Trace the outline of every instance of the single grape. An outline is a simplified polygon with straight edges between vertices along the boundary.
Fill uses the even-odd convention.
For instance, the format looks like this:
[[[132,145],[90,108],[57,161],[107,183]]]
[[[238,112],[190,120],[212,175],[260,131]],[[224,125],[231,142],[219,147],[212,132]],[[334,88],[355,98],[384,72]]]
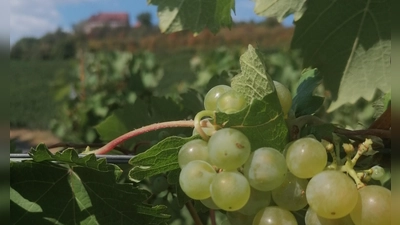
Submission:
[[[204,101],[204,108],[207,110],[216,111],[217,109],[217,101],[220,96],[224,93],[232,89],[230,86],[224,85],[217,85],[209,90],[205,96]]]
[[[250,196],[250,187],[247,180],[241,173],[237,172],[232,172],[224,171],[217,174],[213,180],[210,187],[211,195],[212,199],[217,206],[222,209],[226,211],[235,211],[243,207],[247,202]]]
[[[199,139],[195,139],[188,142],[183,145],[180,149],[178,155],[178,161],[180,168],[183,168],[185,165],[191,161],[196,160],[202,160],[208,162],[209,162],[208,151],[208,143],[203,140]]]
[[[168,185],[167,178],[163,175],[157,175],[159,176],[152,177],[151,182],[151,190],[153,194],[157,194],[168,189],[169,183]]]
[[[285,159],[281,153],[277,149],[267,147],[263,147],[256,150],[251,154],[249,158],[246,162],[244,166],[244,174],[247,179],[252,187],[261,191],[269,191],[274,189],[280,186],[284,180],[288,171],[286,166]]]
[[[210,197],[210,191],[209,187],[213,179],[216,175],[216,171],[214,169],[211,165],[204,161],[199,160],[195,160],[190,162],[184,167],[180,173],[179,180],[180,185],[182,189],[190,198],[198,200],[205,199]]]
[[[253,188],[251,188],[249,200],[247,202],[245,206],[238,210],[238,212],[243,214],[246,215],[254,215],[261,209],[265,207],[270,205],[271,199],[271,192],[267,191],[267,192],[258,190]]]
[[[385,171],[382,167],[378,166],[375,166],[371,168],[372,170],[371,178],[375,180],[380,180],[384,177],[385,173]]]
[[[292,143],[288,148],[286,152],[286,163],[290,172],[294,175],[300,178],[310,178],[322,171],[325,167],[327,163],[327,155],[325,147],[318,141],[316,139],[307,137],[296,140]]]
[[[330,219],[334,219],[343,217],[350,213],[354,208],[357,202],[358,198],[358,194],[356,186],[352,179],[346,175],[341,172],[333,170],[327,170],[318,174],[312,178],[309,182],[307,186],[306,193],[307,201],[310,206],[319,216]]]
[[[298,224],[293,214],[289,211],[285,209],[275,206],[270,206],[260,210],[256,215],[253,221],[253,225],[296,225]]]
[[[212,164],[220,168],[227,170],[232,170],[236,169],[244,164],[250,155],[251,147],[249,140],[243,133],[235,129],[229,128],[223,128],[214,133],[211,137],[208,142],[209,156]]]
[[[306,192],[306,188],[309,180],[299,178],[288,172],[286,178],[280,186],[272,191],[272,197],[275,203],[279,206],[283,208],[291,211],[295,211],[299,210],[303,208],[307,205]]]
[[[226,213],[226,216],[231,225],[243,225],[252,224],[252,222],[254,218],[255,214],[253,215],[246,215],[239,213],[241,212],[235,211],[231,211]]]
[[[210,196],[209,198],[201,200],[200,201],[203,205],[210,209],[213,209],[218,210],[219,208],[214,202]]]
[[[381,186],[374,185],[370,185],[364,187],[359,190],[360,197],[355,207],[350,215],[352,219],[356,225],[391,225],[391,200],[391,191]]]
[[[290,109],[292,104],[292,96],[289,90],[282,84],[276,81],[274,81],[274,83],[278,97],[279,100],[282,108],[282,110],[285,116],[286,117],[289,112]]]
[[[309,207],[306,213],[305,218],[305,224],[308,225],[354,225],[354,224],[349,214],[344,217],[336,219],[329,219],[318,216],[313,209]]]
[[[240,111],[244,109],[247,105],[246,99],[243,95],[239,93],[234,90],[229,90],[220,96],[217,101],[217,110],[221,112],[223,112],[227,114],[232,114]]]

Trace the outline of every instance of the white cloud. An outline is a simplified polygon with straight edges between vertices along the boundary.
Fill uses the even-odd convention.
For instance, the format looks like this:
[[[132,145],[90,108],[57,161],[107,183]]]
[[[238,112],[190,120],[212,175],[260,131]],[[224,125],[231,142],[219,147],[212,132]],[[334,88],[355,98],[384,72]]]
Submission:
[[[83,1],[98,1],[96,0],[11,0],[10,3],[10,44],[14,43],[21,38],[28,36],[39,37],[45,34],[45,33],[53,31],[59,26],[62,19],[60,14],[57,10],[57,5],[68,4],[78,4]]]

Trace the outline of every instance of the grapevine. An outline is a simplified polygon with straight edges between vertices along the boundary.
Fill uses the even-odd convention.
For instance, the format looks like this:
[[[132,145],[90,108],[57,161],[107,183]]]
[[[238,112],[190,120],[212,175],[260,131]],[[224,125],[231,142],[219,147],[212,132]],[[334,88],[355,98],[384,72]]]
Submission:
[[[247,49],[241,46],[239,63],[235,66],[223,66],[229,73],[215,74],[215,69],[202,68],[204,62],[197,55],[191,62],[199,77],[203,76],[194,87],[200,89],[169,96],[148,96],[151,92],[129,99],[127,106],[120,106],[95,128],[102,143],[61,143],[48,146],[41,144],[29,152],[29,160],[10,163],[10,201],[12,224],[112,224],[155,225],[173,223],[178,219],[184,224],[207,225],[266,225],[271,224],[304,225],[389,225],[391,216],[391,178],[390,163],[378,157],[391,157],[391,95],[389,82],[390,57],[389,5],[388,1],[335,1],[328,4],[323,1],[300,1],[296,3],[281,1],[273,6],[260,0],[255,0],[257,14],[278,19],[294,12],[296,22],[290,50],[301,50],[302,68],[277,64],[297,64],[291,60],[284,61],[281,57],[273,58],[262,49],[248,45]],[[157,6],[161,32],[170,33],[187,29],[198,35],[205,28],[216,34],[222,27],[232,26],[231,11],[235,9],[234,1],[195,1],[189,4],[183,1],[177,8],[176,1],[154,1],[147,2]],[[332,113],[349,103],[356,105],[360,99],[361,104],[369,105],[375,99],[377,117],[365,119],[370,125],[362,123],[362,128],[346,127],[346,121],[359,119],[358,115],[349,116],[348,112]],[[108,162],[107,155],[119,153],[130,159],[126,165],[119,165]],[[288,76],[281,75],[287,72],[297,80],[289,85]],[[198,86],[205,85],[204,77],[211,78],[205,90]],[[64,147],[63,151],[55,152],[48,149]]]

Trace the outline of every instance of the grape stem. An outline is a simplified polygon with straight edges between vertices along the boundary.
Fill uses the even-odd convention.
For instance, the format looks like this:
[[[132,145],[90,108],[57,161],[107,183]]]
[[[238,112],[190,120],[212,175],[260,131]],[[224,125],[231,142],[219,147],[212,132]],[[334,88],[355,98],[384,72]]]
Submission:
[[[342,172],[346,172],[347,173],[353,178],[356,183],[358,189],[359,189],[365,186],[365,185],[361,180],[354,169],[354,167],[356,163],[360,156],[371,148],[372,143],[373,143],[371,139],[365,139],[365,141],[359,145],[357,151],[356,155],[352,158],[350,156],[345,158],[347,159],[345,165],[341,166],[340,169]],[[352,145],[344,145],[345,150],[348,155],[350,155],[352,151],[350,149]]]
[[[345,129],[337,127],[334,127],[334,133],[346,136],[351,139],[358,140],[363,140],[365,139],[359,136],[366,136],[370,135],[378,137],[387,139],[391,139],[391,130],[377,129],[350,130]],[[306,125],[313,126],[318,125],[329,124],[318,117],[311,115],[304,115],[287,122],[291,131],[291,135],[290,135],[292,139],[297,139],[301,129]],[[328,140],[331,141],[333,140]]]
[[[211,223],[211,225],[218,225],[216,223],[215,210],[211,209],[209,211]]]
[[[148,132],[166,128],[187,127],[194,127],[195,125],[193,120],[183,120],[179,121],[170,121],[152,124],[135,130],[133,130],[120,136],[109,142],[107,144],[100,148],[96,150],[83,152],[83,154],[94,154],[99,155],[108,153],[110,151],[115,148],[120,144],[128,140],[129,139]]]
[[[192,201],[188,201],[185,205],[194,221],[195,225],[203,225],[203,224],[194,207],[191,202]]]

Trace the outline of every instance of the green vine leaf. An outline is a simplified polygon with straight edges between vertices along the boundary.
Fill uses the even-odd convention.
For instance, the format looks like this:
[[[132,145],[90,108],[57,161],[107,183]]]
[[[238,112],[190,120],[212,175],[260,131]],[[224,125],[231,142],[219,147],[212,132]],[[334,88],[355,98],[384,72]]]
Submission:
[[[302,74],[302,76],[299,82],[300,83],[297,89],[295,97],[293,99],[292,106],[291,108],[295,114],[295,117],[299,117],[305,115],[311,115],[317,111],[322,105],[324,101],[324,97],[318,96],[313,95],[315,88],[321,84],[322,78],[319,74],[318,69],[306,69]]]
[[[148,4],[156,5],[158,8],[159,26],[162,33],[170,33],[185,30],[190,30],[196,33],[200,33],[203,29],[208,28],[211,32],[216,33],[223,27],[231,27],[232,23],[231,12],[234,9],[235,1],[233,0],[159,0],[147,0]]]
[[[331,112],[346,103],[354,103],[361,98],[371,101],[377,89],[385,93],[391,91],[390,78],[391,29],[390,7],[389,0],[368,0],[348,1],[344,0],[332,1],[309,0],[307,4],[307,9],[301,19],[297,21],[291,49],[301,49],[304,57],[304,67],[318,68],[322,76],[325,88],[330,92],[333,102],[327,111]]]
[[[290,15],[290,14],[294,14],[294,19],[295,21],[301,18],[301,17],[305,10],[305,4],[306,0],[298,0],[294,1],[290,0],[275,0],[271,1],[259,0],[255,0],[255,4],[254,11],[257,15],[268,17],[275,17],[280,22],[282,22],[284,18]]]
[[[215,123],[223,127],[231,127],[239,130],[245,134],[249,139],[252,146],[253,151],[258,148],[267,146],[275,148],[279,150],[283,150],[288,138],[288,130],[283,115],[282,109],[271,78],[264,63],[261,53],[249,44],[248,50],[240,57],[241,73],[233,78],[231,85],[233,89],[247,97],[250,104],[246,109],[234,114],[228,114],[217,112]]]
[[[198,136],[195,136],[188,138],[177,137],[173,136],[174,137],[169,137],[161,141],[146,151],[132,158],[128,163],[134,166],[129,172],[129,179],[137,182],[145,178],[153,176],[162,173],[179,169],[178,158],[178,153],[180,148],[186,143],[191,140],[198,138]]]
[[[117,166],[109,164],[108,170],[100,171],[92,164],[83,165],[80,159],[73,158],[71,150],[62,156],[55,156],[55,158],[65,157],[68,166],[64,164],[50,162],[46,147],[41,146],[33,152],[32,156],[41,162],[31,160],[20,162],[10,162],[10,210],[11,224],[131,224],[138,225],[147,224],[158,225],[166,222],[169,216],[163,213],[167,209],[163,206],[152,207],[143,203],[150,193],[139,189],[130,184],[123,184],[117,183],[121,171]],[[69,161],[67,157],[67,153],[71,156]],[[86,159],[93,161],[91,157]],[[99,164],[103,165],[101,160]]]
[[[92,169],[105,172],[111,170],[115,170],[119,176],[122,172],[118,167],[111,164],[107,164],[105,157],[98,160],[94,154],[89,154],[83,157],[79,157],[77,152],[73,149],[67,149],[61,152],[57,152],[54,154],[49,151],[46,145],[40,143],[35,149],[31,149],[29,154],[35,162],[48,162],[55,161],[64,163],[68,164],[72,166],[81,166]]]

